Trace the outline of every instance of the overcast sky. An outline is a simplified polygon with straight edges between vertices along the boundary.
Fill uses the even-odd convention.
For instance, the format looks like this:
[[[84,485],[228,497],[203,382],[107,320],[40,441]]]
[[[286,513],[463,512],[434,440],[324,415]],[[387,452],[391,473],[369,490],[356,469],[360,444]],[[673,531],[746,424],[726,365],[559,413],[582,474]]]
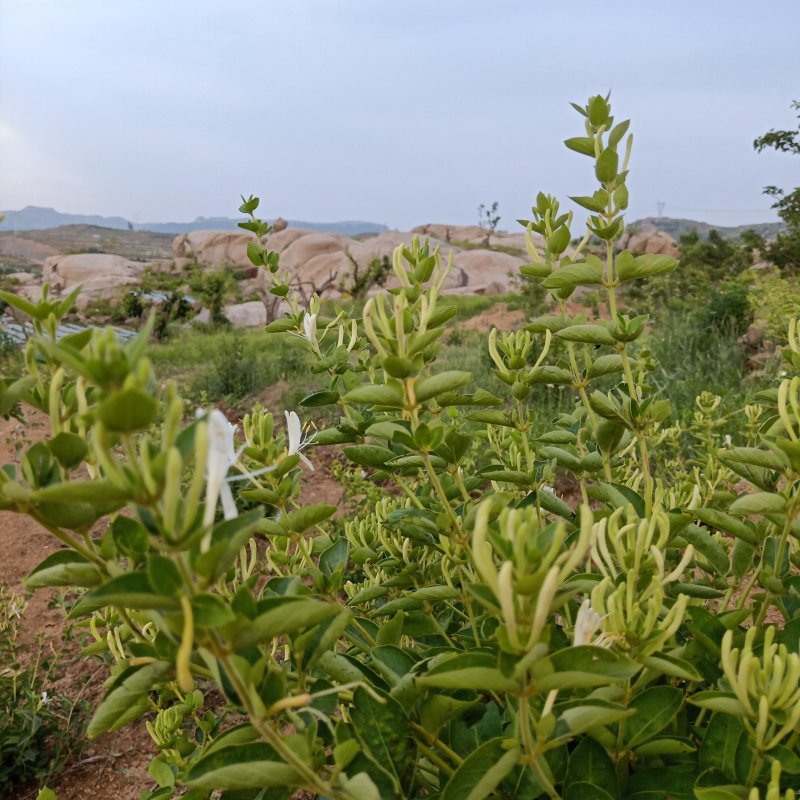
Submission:
[[[766,183],[792,187],[800,184],[800,157],[753,152],[752,140],[769,128],[797,126],[789,101],[800,98],[800,2],[796,0],[611,0],[605,3],[571,0],[155,0],[0,0],[0,209],[42,204],[65,212],[119,215],[135,221],[186,221],[201,215],[235,216],[240,193],[261,195],[266,215],[318,221],[361,219],[404,228],[425,222],[476,223],[478,204],[499,201],[503,229],[527,213],[538,189],[563,196],[594,191],[589,159],[564,149],[562,139],[582,133],[581,121],[568,104],[610,89],[617,120],[630,117],[635,138],[629,219],[653,215],[662,201],[665,214],[730,225],[776,219],[761,191]]]

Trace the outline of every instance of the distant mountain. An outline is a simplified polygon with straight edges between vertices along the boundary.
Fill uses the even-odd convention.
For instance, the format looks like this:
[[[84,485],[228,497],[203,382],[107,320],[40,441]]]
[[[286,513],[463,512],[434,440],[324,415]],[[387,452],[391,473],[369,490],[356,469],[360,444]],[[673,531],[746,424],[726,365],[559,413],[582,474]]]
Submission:
[[[237,219],[218,217],[199,217],[192,222],[143,223],[133,224],[121,217],[106,217],[95,215],[66,214],[51,208],[28,206],[18,211],[12,210],[0,212],[5,215],[5,219],[0,225],[0,230],[11,231],[44,230],[65,225],[90,225],[122,230],[133,230],[175,234],[199,230],[237,230]],[[352,236],[360,234],[379,233],[388,229],[386,225],[362,221],[345,221],[326,223],[314,223],[305,221],[289,220],[289,227],[333,233],[342,233]]]
[[[0,211],[6,217],[1,224],[0,230],[16,230],[20,231],[29,230],[39,230],[57,227],[62,225],[81,224],[98,226],[108,228],[128,230],[129,226],[128,221],[120,217],[105,217],[98,215],[85,215],[61,213],[52,208],[28,206],[18,211]]]
[[[726,226],[712,225],[701,221],[663,217],[648,217],[627,224],[627,230],[650,231],[660,230],[668,234],[677,240],[684,234],[696,230],[701,238],[706,238],[711,230],[716,230],[723,239],[738,239],[746,230],[752,230],[767,239],[774,238],[776,234],[784,230],[785,225],[781,222],[733,226]]]
[[[176,234],[199,230],[239,230],[237,223],[245,218],[236,219],[221,217],[199,217],[192,222],[143,223],[135,225],[133,229],[161,233],[171,233]],[[363,234],[376,234],[389,229],[385,225],[363,221],[342,221],[327,223],[318,223],[295,220],[288,220],[289,227],[329,233],[340,233],[352,236]]]

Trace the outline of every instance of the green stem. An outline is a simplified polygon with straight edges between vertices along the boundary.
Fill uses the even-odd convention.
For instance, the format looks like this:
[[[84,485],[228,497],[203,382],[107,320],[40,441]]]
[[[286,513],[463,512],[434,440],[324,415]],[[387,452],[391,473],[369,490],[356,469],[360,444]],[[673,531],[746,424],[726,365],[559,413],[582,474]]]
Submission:
[[[443,742],[435,735],[414,721],[410,721],[409,726],[414,732],[419,734],[427,740],[428,744],[439,749],[449,759],[459,767],[463,762],[463,759],[447,745]]]
[[[425,467],[432,484],[443,506],[453,525],[454,531],[461,534],[461,524],[452,507],[445,493],[438,476],[433,466],[428,453],[423,452],[422,456]]]
[[[335,789],[326,782],[297,755],[285,745],[283,735],[279,732],[274,730],[263,720],[250,703],[248,689],[241,679],[235,667],[230,661],[229,656],[219,645],[215,654],[224,668],[230,679],[246,710],[251,722],[264,740],[278,752],[285,762],[295,770],[303,779],[308,789],[319,794],[331,796],[335,800],[351,800],[350,796]]]
[[[60,541],[89,560],[105,572],[105,562],[96,553],[93,548],[89,548],[56,526],[50,524],[40,517],[35,511],[29,510],[24,511],[39,524],[46,529]]]
[[[526,461],[526,469],[530,470],[533,464],[533,460],[528,437],[528,433],[530,426],[525,416],[522,400],[517,399],[517,413],[518,419],[517,430],[520,434],[522,441],[523,449]]]

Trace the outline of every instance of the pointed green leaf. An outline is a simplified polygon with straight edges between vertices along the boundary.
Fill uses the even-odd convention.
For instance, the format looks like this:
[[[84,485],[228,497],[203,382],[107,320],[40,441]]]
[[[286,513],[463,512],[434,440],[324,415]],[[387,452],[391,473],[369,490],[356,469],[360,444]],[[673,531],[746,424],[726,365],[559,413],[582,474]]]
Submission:
[[[520,752],[517,747],[507,748],[503,737],[496,737],[484,743],[472,752],[459,766],[447,783],[441,800],[482,800],[489,797],[516,765]]]

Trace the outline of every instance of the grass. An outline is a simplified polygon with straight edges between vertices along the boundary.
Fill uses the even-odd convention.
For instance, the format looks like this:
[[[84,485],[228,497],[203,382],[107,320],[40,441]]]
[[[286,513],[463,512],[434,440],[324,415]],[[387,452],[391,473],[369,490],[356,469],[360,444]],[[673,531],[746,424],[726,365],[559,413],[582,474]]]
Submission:
[[[259,395],[275,387],[277,402],[284,407],[293,407],[303,395],[326,382],[322,375],[309,385],[311,360],[299,339],[257,330],[212,330],[195,327],[182,330],[175,338],[151,348],[151,357],[160,375],[176,379],[195,401],[202,403],[221,401],[243,410]],[[741,407],[749,396],[762,387],[746,380],[746,359],[732,328],[707,328],[690,312],[673,313],[654,328],[646,343],[658,363],[650,379],[655,390],[660,391],[672,402],[675,420],[689,421],[694,411],[696,396],[705,390],[722,396],[726,407],[731,410]],[[473,376],[472,388],[483,387],[505,399],[510,397],[508,387],[494,375],[486,344],[487,334],[477,331],[459,330],[444,338],[436,366],[438,370],[456,369],[470,371]],[[542,427],[559,412],[569,410],[574,402],[571,391],[535,385],[531,401]],[[515,296],[496,297],[456,296],[447,299],[457,306],[456,324],[491,308],[498,302],[512,302]]]
[[[221,401],[236,407],[246,407],[245,399],[250,399],[270,388],[286,383],[288,392],[293,387],[307,387],[310,360],[299,342],[284,336],[266,333],[262,330],[210,330],[194,327],[183,330],[174,339],[150,347],[150,357],[160,377],[175,379],[194,401],[202,404]]]
[[[688,422],[695,410],[695,398],[704,390],[723,397],[722,408],[730,412],[741,409],[750,396],[763,387],[755,380],[748,380],[745,355],[738,341],[737,332],[729,325],[709,327],[698,323],[697,315],[691,312],[682,312],[671,315],[658,326],[656,334],[650,336],[647,343],[657,362],[652,378],[653,387],[670,400],[673,408],[673,418],[677,421]]]

